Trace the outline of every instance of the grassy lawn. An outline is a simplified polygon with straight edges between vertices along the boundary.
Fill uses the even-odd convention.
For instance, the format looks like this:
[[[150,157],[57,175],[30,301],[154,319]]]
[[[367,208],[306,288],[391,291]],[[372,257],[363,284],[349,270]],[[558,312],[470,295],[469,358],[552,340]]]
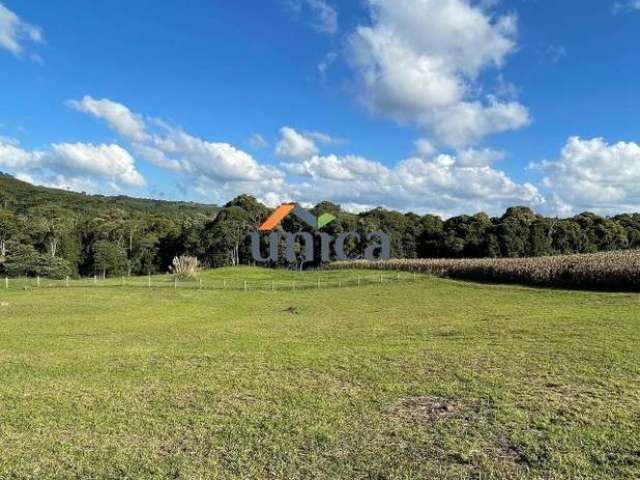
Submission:
[[[76,283],[73,288],[0,289],[0,479],[93,478],[357,479],[524,478],[608,479],[640,477],[640,295],[578,292],[482,285],[421,277],[412,281],[315,290],[234,291],[158,288],[94,288]],[[271,281],[274,271],[241,269],[205,273],[205,283],[227,278]],[[290,281],[315,274],[276,273],[278,281]],[[332,279],[352,278],[353,272],[328,272]]]

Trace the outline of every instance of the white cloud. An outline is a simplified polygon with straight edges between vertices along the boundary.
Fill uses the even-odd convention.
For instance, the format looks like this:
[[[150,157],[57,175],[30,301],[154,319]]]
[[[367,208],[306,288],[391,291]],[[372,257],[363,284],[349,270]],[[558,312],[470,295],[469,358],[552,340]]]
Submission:
[[[41,29],[24,21],[12,11],[0,3],[0,47],[19,57],[24,55],[27,43],[41,44],[45,41]],[[40,57],[36,56],[31,57],[37,60]]]
[[[249,139],[249,144],[252,148],[257,150],[267,148],[269,147],[269,144],[267,140],[260,134],[257,133],[252,135]]]
[[[53,144],[46,149],[38,150],[26,150],[14,145],[0,142],[0,166],[10,170],[24,177],[37,178],[39,183],[56,184],[61,184],[65,182],[70,185],[88,184],[95,185],[109,185],[111,190],[123,187],[142,187],[146,182],[137,169],[133,157],[123,148],[118,145],[97,145],[81,143],[69,144],[70,143]],[[50,181],[55,177],[55,182]]]
[[[433,143],[427,139],[421,138],[414,142],[416,152],[417,156],[422,157],[429,157],[434,154],[437,150]]]
[[[460,102],[448,108],[432,112],[423,119],[423,125],[428,127],[434,133],[435,137],[445,144],[459,149],[478,142],[488,135],[498,132],[524,127],[530,123],[528,110],[517,102],[500,102],[490,97],[488,104],[483,104],[479,101],[471,102]]]
[[[457,152],[457,163],[462,166],[469,167],[478,167],[489,166],[505,158],[505,153],[501,151],[497,151],[489,148],[479,149],[469,148],[471,149],[462,150]]]
[[[338,32],[338,14],[335,8],[324,0],[286,0],[285,4],[292,13],[296,16],[300,16],[304,10],[308,10],[313,15],[312,27],[318,32],[332,35]]]
[[[86,96],[79,101],[73,100],[68,101],[67,105],[78,111],[89,114],[99,119],[105,120],[111,128],[124,137],[129,140],[137,142],[145,141],[148,137],[144,120],[138,115],[134,114],[125,106],[119,103],[106,99],[97,100],[90,96]]]
[[[479,150],[469,149],[455,155],[439,155],[430,159],[414,157],[404,160],[393,168],[356,156],[315,156],[306,160],[284,164],[287,172],[310,179],[299,185],[287,185],[295,199],[303,202],[314,203],[324,199],[329,199],[348,205],[358,210],[380,205],[405,211],[432,212],[447,216],[463,212],[484,210],[492,214],[501,213],[508,206],[525,204],[534,207],[544,204],[544,199],[533,184],[517,184],[503,172],[490,166],[503,157],[503,153],[488,149]]]
[[[124,105],[108,99],[96,100],[86,95],[81,101],[69,100],[68,105],[75,109],[106,121],[107,125],[131,143],[133,149],[138,155],[154,165],[180,175],[175,181],[183,186],[185,191],[194,191],[216,202],[222,202],[228,199],[227,195],[251,192],[258,195],[262,192],[272,191],[284,182],[284,174],[275,167],[260,164],[249,154],[226,142],[213,142],[197,137],[157,119],[149,119],[133,112]]]
[[[627,0],[623,1],[614,2],[613,9],[614,14],[621,13],[627,13],[631,12],[640,11],[640,0]]]
[[[494,215],[512,204],[541,205],[543,200],[535,187],[529,184],[518,184],[492,165],[503,157],[503,153],[488,149],[461,149],[457,155],[439,155],[434,158],[434,148],[423,141],[421,158],[409,158],[392,167],[355,155],[320,155],[318,144],[328,145],[335,144],[338,140],[325,133],[310,131],[301,133],[290,127],[282,127],[280,139],[276,146],[276,153],[287,161],[281,165],[284,170],[262,163],[228,143],[207,141],[159,121],[147,120],[142,141],[133,141],[127,129],[120,129],[139,155],[158,166],[176,174],[174,179],[187,195],[198,195],[221,204],[241,193],[251,193],[271,206],[286,201],[313,203],[326,199],[335,201],[357,210],[378,206],[421,212],[435,212],[445,216],[483,209]],[[142,121],[143,117],[122,106],[115,111],[125,111]],[[22,161],[20,155],[11,156],[15,163]]]
[[[340,145],[346,143],[346,139],[334,137],[326,133],[318,131],[305,131],[304,134],[307,137],[322,145],[330,146],[331,145]]]
[[[567,141],[558,159],[532,164],[530,168],[542,171],[545,175],[541,184],[548,190],[552,200],[550,208],[563,215],[589,210],[605,214],[640,210],[640,144],[632,142],[621,142],[611,145],[601,138],[585,139],[578,137],[571,137]]]
[[[399,121],[414,123],[433,135],[437,141],[458,148],[472,144],[491,134],[519,128],[529,123],[529,116],[526,108],[514,101],[505,104],[491,95],[483,99],[478,97],[477,79],[480,73],[489,68],[501,68],[509,54],[516,49],[517,20],[512,14],[494,18],[480,6],[471,4],[463,0],[368,0],[372,22],[371,26],[359,26],[349,38],[351,64],[358,74],[363,101],[371,110]]]
[[[5,143],[0,140],[0,166],[14,170],[18,170],[31,167],[31,165],[41,162],[42,152],[28,152],[13,143]]]
[[[335,155],[321,156],[316,156],[298,163],[289,163],[283,164],[286,170],[296,175],[310,177],[317,179],[322,179],[346,181],[360,178],[365,179],[370,178],[373,182],[378,177],[388,175],[388,169],[381,164],[353,155],[348,155],[343,157],[339,157]]]
[[[407,208],[414,208],[420,211],[435,211],[446,216],[462,212],[466,213],[482,210],[492,214],[497,214],[509,206],[525,204],[534,207],[541,206],[545,202],[535,186],[528,183],[520,184],[516,183],[503,172],[486,165],[470,163],[468,158],[462,159],[447,155],[440,155],[431,160],[411,158],[396,166],[396,174],[403,191]]]
[[[45,155],[47,166],[57,171],[62,171],[67,173],[69,177],[81,174],[101,179],[117,185],[123,185],[129,187],[140,187],[145,184],[144,177],[136,170],[135,161],[128,151],[118,145],[97,145],[81,143],[71,144],[70,143],[52,144],[50,153]]]
[[[278,174],[272,169],[261,165],[249,154],[227,143],[211,142],[198,138],[178,129],[172,129],[164,138],[156,137],[155,146],[164,153],[176,158],[181,165],[183,172],[193,175],[203,175],[217,181],[258,181]]]
[[[276,155],[283,157],[298,159],[298,160],[310,158],[318,154],[319,150],[314,141],[314,139],[309,136],[300,133],[290,127],[284,127],[280,130],[281,138],[276,147]]]
[[[16,146],[20,145],[20,141],[17,139],[13,137],[4,136],[0,135],[0,144],[6,144]]]

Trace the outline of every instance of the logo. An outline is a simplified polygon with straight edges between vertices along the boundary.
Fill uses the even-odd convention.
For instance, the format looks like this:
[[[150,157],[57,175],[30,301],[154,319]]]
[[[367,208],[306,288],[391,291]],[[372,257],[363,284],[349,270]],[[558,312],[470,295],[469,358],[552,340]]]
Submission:
[[[296,216],[299,220],[316,229],[320,229],[334,221],[336,217],[327,213],[323,214],[319,217],[314,216],[312,213],[295,203],[287,203],[289,204],[284,204],[277,208],[271,216],[259,227],[259,231],[266,232],[271,231],[279,225],[282,220],[290,214]]]
[[[265,220],[256,232],[250,233],[253,259],[258,263],[278,263],[280,253],[284,247],[285,258],[288,263],[297,265],[301,268],[307,263],[327,263],[334,259],[340,261],[362,259],[373,261],[389,260],[390,256],[391,240],[388,234],[379,231],[367,233],[361,233],[349,231],[338,234],[335,238],[326,233],[319,230],[337,220],[336,216],[326,213],[317,216],[295,203],[288,203],[280,206]],[[275,230],[288,215],[293,215],[299,220],[315,230],[315,237],[311,232],[303,231],[292,233]],[[262,252],[262,240],[268,232],[268,255],[264,256]],[[316,254],[316,247],[319,243],[320,249],[319,258]]]

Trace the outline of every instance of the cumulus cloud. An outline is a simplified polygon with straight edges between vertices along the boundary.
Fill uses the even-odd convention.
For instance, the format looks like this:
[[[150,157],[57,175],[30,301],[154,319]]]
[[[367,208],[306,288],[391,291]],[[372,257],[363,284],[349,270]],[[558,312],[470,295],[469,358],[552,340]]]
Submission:
[[[414,157],[404,160],[392,167],[357,156],[318,155],[302,161],[283,164],[287,172],[309,179],[299,185],[287,185],[297,200],[312,203],[328,198],[347,205],[354,210],[360,210],[380,205],[405,211],[432,212],[447,216],[463,212],[484,210],[492,214],[498,214],[510,205],[521,204],[537,207],[544,204],[544,199],[536,187],[528,183],[520,184],[513,181],[503,172],[494,168],[492,164],[503,158],[503,153],[488,149],[479,150],[469,149],[454,155],[438,155],[430,158]]]
[[[24,150],[14,143],[5,143],[0,140],[0,165],[7,169],[18,170],[29,168],[33,165],[39,163],[41,160],[42,152],[29,152]]]
[[[67,186],[72,185],[108,185],[110,190],[118,190],[122,188],[134,188],[144,186],[145,180],[137,169],[133,158],[128,151],[118,145],[97,145],[82,143],[67,143],[53,144],[45,149],[37,150],[26,150],[17,145],[9,144],[0,142],[0,166],[26,178],[36,178],[38,182],[56,186],[66,182]],[[96,192],[105,189],[96,187]]]
[[[305,135],[298,132],[294,129],[290,127],[283,127],[280,131],[281,138],[276,146],[276,155],[295,159],[304,159],[312,157],[318,154],[319,150],[314,140],[311,136]]]
[[[225,195],[253,192],[257,194],[263,190],[271,190],[279,186],[283,181],[284,174],[276,168],[258,163],[250,154],[226,142],[213,142],[200,138],[160,120],[147,118],[130,110],[127,106],[109,99],[98,100],[86,95],[82,100],[71,100],[67,102],[70,107],[104,121],[113,130],[129,141],[134,152],[140,157],[161,168],[181,175],[176,180],[184,186],[184,190],[191,189],[215,201],[221,202],[225,200]]]
[[[108,112],[128,112],[126,116],[137,120],[144,128],[141,135],[132,135],[129,128],[122,128],[122,115],[99,115],[114,129],[127,139],[140,157],[175,174],[175,180],[189,196],[196,194],[222,204],[240,193],[251,193],[270,206],[287,201],[314,203],[327,199],[341,203],[354,211],[379,206],[421,212],[434,212],[446,216],[483,208],[493,215],[513,204],[539,205],[544,202],[534,185],[516,183],[493,165],[504,157],[502,153],[494,150],[473,148],[462,149],[455,155],[435,155],[435,148],[426,142],[418,142],[422,155],[404,160],[392,167],[355,155],[320,154],[319,145],[327,146],[336,144],[339,140],[325,133],[316,131],[300,132],[291,127],[282,127],[276,148],[276,154],[284,160],[280,168],[260,162],[247,153],[228,143],[207,141],[158,120],[151,120],[130,111],[127,107],[109,100],[102,104],[110,105]],[[25,162],[15,151],[11,157],[14,163]],[[76,163],[86,169],[81,156]],[[103,110],[86,110],[92,115]],[[69,158],[65,158],[66,165],[74,164]]]
[[[431,210],[447,216],[448,214],[483,210],[491,214],[496,214],[513,205],[528,205],[535,208],[543,204],[545,200],[534,185],[528,183],[520,184],[513,181],[505,173],[490,166],[472,162],[468,159],[449,155],[439,155],[433,159],[410,158],[400,163],[395,169],[398,180],[402,188],[405,204],[417,210]]]
[[[338,32],[338,14],[335,8],[324,0],[287,0],[285,4],[288,8],[296,17],[299,16],[306,10],[312,15],[313,19],[311,25],[317,32],[333,35]]]
[[[71,177],[78,174],[84,174],[90,177],[96,177],[112,183],[129,187],[142,187],[145,183],[143,176],[137,171],[134,160],[127,150],[116,144],[106,145],[97,145],[81,143],[70,144],[64,143],[60,144],[53,144],[49,153],[45,154],[46,163],[48,167],[58,171],[65,172]]]
[[[414,143],[415,147],[416,155],[420,157],[429,157],[434,154],[437,150],[435,146],[434,146],[432,142],[425,138],[419,138]]]
[[[457,148],[462,148],[478,142],[487,136],[498,132],[520,128],[529,124],[530,120],[528,110],[517,102],[501,102],[490,96],[488,103],[484,104],[478,101],[472,102],[461,102],[444,109],[432,112],[423,118],[423,125],[429,128],[438,140],[447,145]]]
[[[171,129],[161,137],[155,137],[151,148],[155,148],[165,154],[176,159],[182,172],[192,175],[203,175],[217,181],[251,181],[256,182],[278,174],[276,170],[269,167],[260,165],[251,155],[227,143],[207,141],[189,134],[180,129]]]
[[[606,214],[640,210],[640,145],[633,142],[621,142],[610,145],[604,138],[583,139],[579,137],[571,137],[567,141],[558,159],[532,164],[530,168],[544,172],[542,184],[548,191],[551,199],[550,208],[563,216],[588,210]]]
[[[129,140],[139,142],[144,141],[148,137],[144,120],[138,115],[131,112],[126,106],[108,99],[95,99],[90,96],[86,96],[80,100],[68,100],[67,105],[78,111],[89,114],[96,118],[105,120],[111,128],[124,137]]]
[[[0,47],[10,52],[14,55],[20,57],[24,55],[28,44],[40,44],[44,43],[44,37],[41,29],[23,20],[12,11],[0,3]],[[31,55],[34,60],[40,59],[37,55]]]
[[[355,155],[348,155],[341,157],[336,155],[320,156],[316,155],[311,158],[297,163],[287,163],[283,165],[287,171],[296,175],[310,177],[316,179],[321,179],[347,181],[358,179],[365,179],[369,178],[373,181],[380,177],[388,175],[388,169],[383,165]]]
[[[413,123],[427,131],[440,143],[458,148],[468,146],[491,134],[520,128],[529,123],[528,109],[514,101],[504,103],[494,96],[478,98],[476,81],[480,73],[490,68],[502,68],[507,56],[516,49],[517,20],[514,15],[492,17],[482,6],[462,0],[368,0],[372,25],[359,27],[349,36],[349,60],[358,75],[362,100],[371,110],[399,121]]]
[[[469,148],[469,149],[458,151],[456,157],[459,165],[467,167],[478,167],[489,166],[505,158],[505,152],[494,150],[489,148],[479,149]]]
[[[5,144],[14,145],[16,146],[20,144],[19,140],[13,137],[5,136],[0,135],[0,144]]]

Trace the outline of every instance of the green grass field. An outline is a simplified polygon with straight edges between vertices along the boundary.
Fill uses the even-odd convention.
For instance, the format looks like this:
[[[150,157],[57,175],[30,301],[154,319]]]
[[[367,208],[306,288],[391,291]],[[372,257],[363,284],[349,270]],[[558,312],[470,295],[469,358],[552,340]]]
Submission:
[[[561,291],[484,285],[421,277],[415,280],[338,288],[235,291],[161,288],[124,287],[98,288],[72,281],[72,288],[20,288],[18,284],[0,292],[0,479],[47,478],[125,479],[163,478],[182,479],[457,479],[461,478],[598,479],[640,478],[640,295]],[[205,284],[225,279],[287,282],[317,279],[317,275],[248,269],[205,272]],[[353,272],[322,272],[327,283],[353,277]]]

